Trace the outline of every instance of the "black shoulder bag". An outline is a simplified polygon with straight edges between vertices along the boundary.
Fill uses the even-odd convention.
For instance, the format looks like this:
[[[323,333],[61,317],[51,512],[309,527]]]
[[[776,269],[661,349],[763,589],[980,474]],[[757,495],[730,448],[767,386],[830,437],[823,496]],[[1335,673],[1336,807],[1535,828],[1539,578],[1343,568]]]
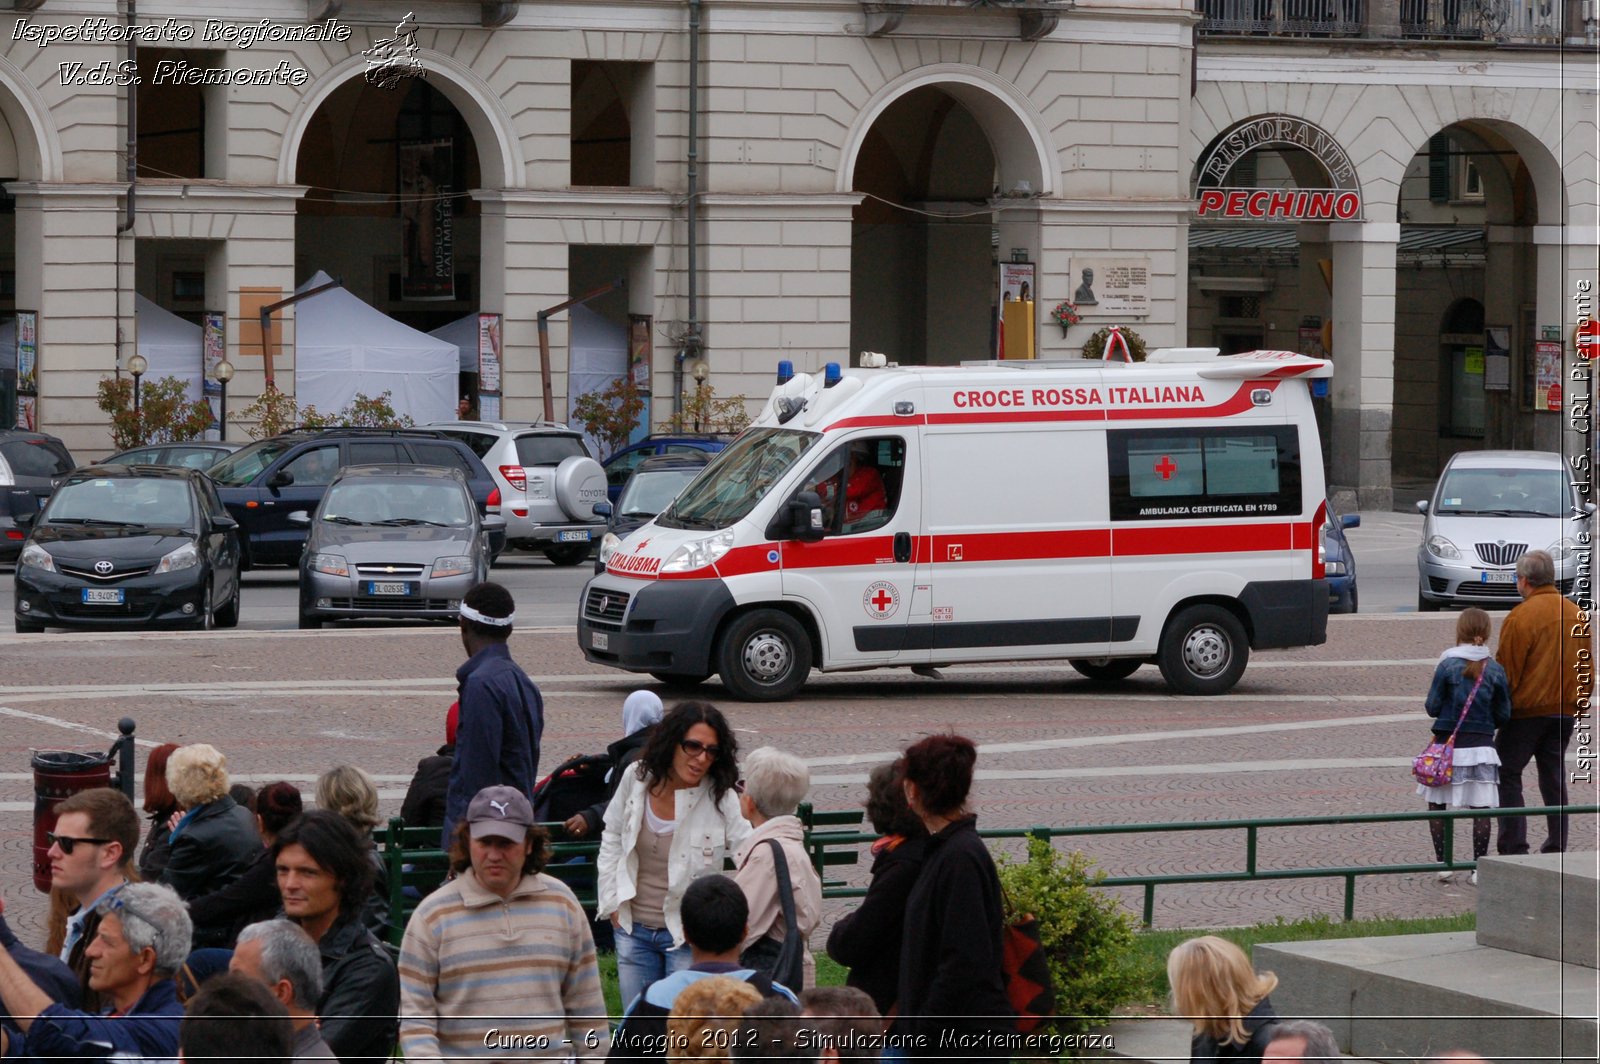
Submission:
[[[781,944],[770,937],[762,938],[743,951],[739,961],[745,967],[768,974],[773,980],[798,993],[803,983],[803,954],[805,947],[803,935],[798,927],[790,871],[785,853],[777,840],[771,839],[766,841],[774,850],[774,865],[779,888],[779,898],[787,935]]]

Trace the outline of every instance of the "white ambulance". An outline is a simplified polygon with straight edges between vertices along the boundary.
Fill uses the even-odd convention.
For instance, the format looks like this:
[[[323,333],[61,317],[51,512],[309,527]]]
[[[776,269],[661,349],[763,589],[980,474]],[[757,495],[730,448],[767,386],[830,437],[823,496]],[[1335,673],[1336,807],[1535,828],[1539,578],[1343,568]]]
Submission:
[[[1181,694],[1220,694],[1238,681],[1251,650],[1324,643],[1329,596],[1320,553],[1326,505],[1323,463],[1308,383],[1331,376],[1332,363],[1289,352],[1261,351],[1218,358],[1215,348],[1154,351],[1144,363],[1008,361],[945,367],[887,367],[792,375],[780,364],[779,383],[759,417],[650,524],[601,548],[605,570],[584,587],[577,635],[587,659],[686,686],[718,673],[730,693],[744,700],[787,699],[815,668],[825,671],[1064,658],[1091,680],[1118,681],[1150,661]]]

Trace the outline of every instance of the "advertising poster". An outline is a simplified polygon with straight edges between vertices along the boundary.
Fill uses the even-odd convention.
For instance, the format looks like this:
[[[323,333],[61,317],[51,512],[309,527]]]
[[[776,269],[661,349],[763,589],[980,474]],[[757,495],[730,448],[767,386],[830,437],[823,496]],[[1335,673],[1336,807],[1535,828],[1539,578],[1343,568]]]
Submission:
[[[38,367],[37,332],[37,312],[18,310],[16,317],[16,353],[17,379],[16,418],[15,427],[28,430],[37,430],[39,426],[37,386]]]
[[[1485,342],[1483,372],[1483,387],[1485,391],[1510,391],[1510,361],[1511,347],[1509,326],[1488,326],[1485,331]]]
[[[1019,358],[1031,357],[1031,344],[1023,322],[1025,316],[1017,313],[1016,304],[1028,304],[1035,300],[1036,276],[1036,264],[1029,262],[1001,262],[999,266],[1000,274],[1000,291],[999,322],[996,331],[996,357],[1003,359],[1008,357]],[[1021,331],[1022,335],[1012,337],[1011,351],[1007,347],[1007,331],[1008,317],[1013,333]],[[1013,308],[1008,315],[1008,306]]]
[[[208,440],[218,440],[222,439],[220,427],[223,410],[221,406],[222,384],[215,376],[217,368],[225,359],[225,313],[218,311],[206,311],[203,317],[202,349],[203,353],[202,382],[203,393],[212,413],[213,426],[205,431],[204,438]]]
[[[653,354],[653,342],[652,338],[653,316],[632,314],[629,317],[629,359],[632,378],[644,401],[644,405],[640,413],[638,426],[630,436],[630,442],[638,442],[649,434],[652,422],[651,381]]]
[[[494,313],[480,313],[478,324],[478,377],[480,397],[480,413],[483,408],[481,401],[483,395],[499,395],[501,391],[502,316]]]
[[[1091,256],[1074,258],[1071,262],[1068,279],[1073,288],[1072,300],[1082,317],[1133,317],[1148,316],[1150,305],[1150,260],[1146,258],[1117,258]]]
[[[453,171],[452,142],[446,141],[398,144],[400,209],[402,221],[402,298],[406,300],[454,300],[455,282],[453,263],[453,203],[449,196]]]
[[[1546,412],[1559,412],[1561,408],[1561,366],[1562,346],[1560,342],[1540,341],[1534,344],[1535,382],[1534,410]]]

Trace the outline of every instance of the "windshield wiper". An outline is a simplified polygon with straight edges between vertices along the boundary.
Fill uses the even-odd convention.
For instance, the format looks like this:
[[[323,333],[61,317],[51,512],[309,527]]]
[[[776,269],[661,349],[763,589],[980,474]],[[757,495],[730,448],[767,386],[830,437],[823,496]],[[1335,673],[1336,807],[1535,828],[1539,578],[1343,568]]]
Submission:
[[[321,519],[326,523],[331,523],[347,525],[362,525],[366,523],[346,516],[338,515],[327,515]]]
[[[1494,509],[1477,512],[1483,515],[1502,516],[1525,516],[1555,518],[1561,515],[1541,511],[1521,509]]]
[[[379,526],[391,526],[389,527],[424,525],[435,527],[449,527],[447,524],[420,518],[403,517],[388,519],[370,523]]]
[[[56,524],[89,525],[100,527],[141,527],[141,523],[99,518],[83,517],[85,518],[51,518],[49,523]]]
[[[656,516],[656,514],[648,511],[640,511],[635,510],[631,511],[626,511],[619,516],[625,517],[641,517],[648,518]]]

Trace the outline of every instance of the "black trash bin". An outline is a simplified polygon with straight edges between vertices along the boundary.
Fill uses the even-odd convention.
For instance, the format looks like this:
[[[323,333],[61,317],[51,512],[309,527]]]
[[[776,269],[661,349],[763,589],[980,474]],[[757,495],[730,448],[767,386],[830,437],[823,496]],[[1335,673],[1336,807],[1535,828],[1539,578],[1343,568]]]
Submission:
[[[33,882],[38,891],[48,892],[51,885],[48,836],[57,824],[56,807],[67,798],[84,790],[111,786],[113,751],[105,754],[89,754],[66,751],[35,751],[31,759],[35,792],[33,854]]]

